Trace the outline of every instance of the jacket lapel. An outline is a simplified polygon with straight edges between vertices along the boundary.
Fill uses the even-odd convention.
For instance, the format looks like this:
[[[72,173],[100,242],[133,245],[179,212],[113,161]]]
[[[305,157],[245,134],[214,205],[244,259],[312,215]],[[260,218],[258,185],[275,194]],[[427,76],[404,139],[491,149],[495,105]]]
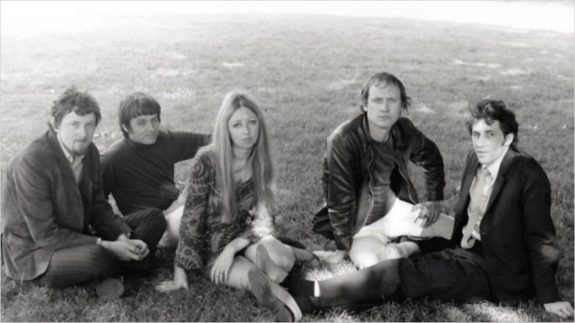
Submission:
[[[87,205],[91,204],[92,186],[92,182],[90,178],[87,173],[88,173],[88,169],[87,160],[86,162],[87,157],[86,156],[83,160],[83,167],[81,176],[78,185],[81,193],[84,198],[85,202],[87,202]]]
[[[469,162],[470,163],[464,176],[460,193],[460,201],[468,201],[470,188],[477,171],[479,164],[475,153],[471,153],[473,154]],[[466,209],[468,203],[464,203],[466,204],[462,206]]]
[[[510,148],[503,159],[496,179],[488,202],[485,211],[485,215],[487,215],[490,208],[493,204],[495,199],[498,197],[499,193],[504,185],[506,180],[505,174],[509,171],[512,162],[515,155],[515,152]]]
[[[83,227],[84,232],[89,232],[89,225],[91,222],[90,217],[90,213],[92,201],[92,188],[93,184],[88,173],[88,156],[86,155],[83,159],[82,164],[83,162],[83,167],[78,186],[81,197],[83,201],[84,211],[84,229]]]
[[[77,187],[77,184],[73,172],[71,165],[67,158],[66,158],[58,140],[56,132],[53,130],[49,130],[47,134],[48,140],[51,147],[54,155],[64,174],[64,176],[69,183]]]

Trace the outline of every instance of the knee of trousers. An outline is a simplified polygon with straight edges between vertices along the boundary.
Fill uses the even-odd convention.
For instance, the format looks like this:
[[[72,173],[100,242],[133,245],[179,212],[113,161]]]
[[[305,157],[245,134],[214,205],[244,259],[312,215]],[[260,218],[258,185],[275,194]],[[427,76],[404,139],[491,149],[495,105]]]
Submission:
[[[101,246],[95,245],[86,245],[83,251],[83,257],[78,261],[92,268],[94,273],[99,274],[107,275],[112,274],[116,271],[119,260],[109,252]]]
[[[160,209],[154,208],[150,208],[139,225],[143,225],[148,233],[155,232],[159,234],[156,234],[162,236],[167,227],[167,222],[164,213]]]
[[[164,214],[162,210],[156,208],[152,208],[149,213],[146,219],[146,221],[148,221],[155,226],[157,226],[158,230],[162,231],[166,231],[165,230],[167,226],[167,222]]]
[[[81,253],[69,259],[53,257],[46,273],[42,276],[41,281],[46,283],[49,287],[56,288],[60,288],[94,281],[98,281],[117,273],[119,268],[119,263],[117,259],[103,248],[97,245],[87,245],[82,248]]]

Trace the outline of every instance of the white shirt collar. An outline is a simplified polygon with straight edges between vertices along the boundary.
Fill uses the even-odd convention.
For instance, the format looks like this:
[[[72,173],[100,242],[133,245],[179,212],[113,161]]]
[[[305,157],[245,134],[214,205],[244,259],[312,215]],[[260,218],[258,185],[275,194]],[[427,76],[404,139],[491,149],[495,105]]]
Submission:
[[[481,164],[481,166],[487,168],[489,172],[489,173],[493,179],[497,178],[498,173],[499,171],[504,157],[507,153],[509,149],[509,145],[504,150],[500,157],[490,163],[486,165]]]

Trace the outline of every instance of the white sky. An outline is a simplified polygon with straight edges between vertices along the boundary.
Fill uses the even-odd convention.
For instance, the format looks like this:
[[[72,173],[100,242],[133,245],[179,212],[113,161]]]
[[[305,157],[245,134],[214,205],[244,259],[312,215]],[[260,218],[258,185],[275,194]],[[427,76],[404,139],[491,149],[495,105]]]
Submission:
[[[365,16],[386,16],[441,21],[465,22],[524,29],[536,29],[574,33],[574,1],[549,2],[545,1],[507,1],[503,2],[493,1],[272,1],[49,1],[1,1],[1,30],[2,37],[14,35],[32,35],[48,33],[68,32],[88,30],[108,22],[155,13],[174,14],[256,13],[263,14],[319,14]]]

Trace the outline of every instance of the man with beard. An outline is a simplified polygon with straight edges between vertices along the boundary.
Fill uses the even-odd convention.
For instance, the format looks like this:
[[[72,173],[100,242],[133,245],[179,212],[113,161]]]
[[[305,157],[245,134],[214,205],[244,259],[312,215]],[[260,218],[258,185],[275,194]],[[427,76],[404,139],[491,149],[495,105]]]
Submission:
[[[101,118],[100,108],[94,98],[88,93],[70,87],[55,102],[51,109],[52,119],[47,132],[29,145],[11,161],[7,169],[2,192],[2,268],[9,278],[24,281],[35,281],[56,288],[95,282],[98,295],[104,299],[120,297],[124,291],[123,283],[119,276],[128,272],[151,270],[151,256],[167,225],[160,209],[146,209],[127,215],[123,218],[116,215],[104,197],[98,148],[92,143],[95,130]]]

